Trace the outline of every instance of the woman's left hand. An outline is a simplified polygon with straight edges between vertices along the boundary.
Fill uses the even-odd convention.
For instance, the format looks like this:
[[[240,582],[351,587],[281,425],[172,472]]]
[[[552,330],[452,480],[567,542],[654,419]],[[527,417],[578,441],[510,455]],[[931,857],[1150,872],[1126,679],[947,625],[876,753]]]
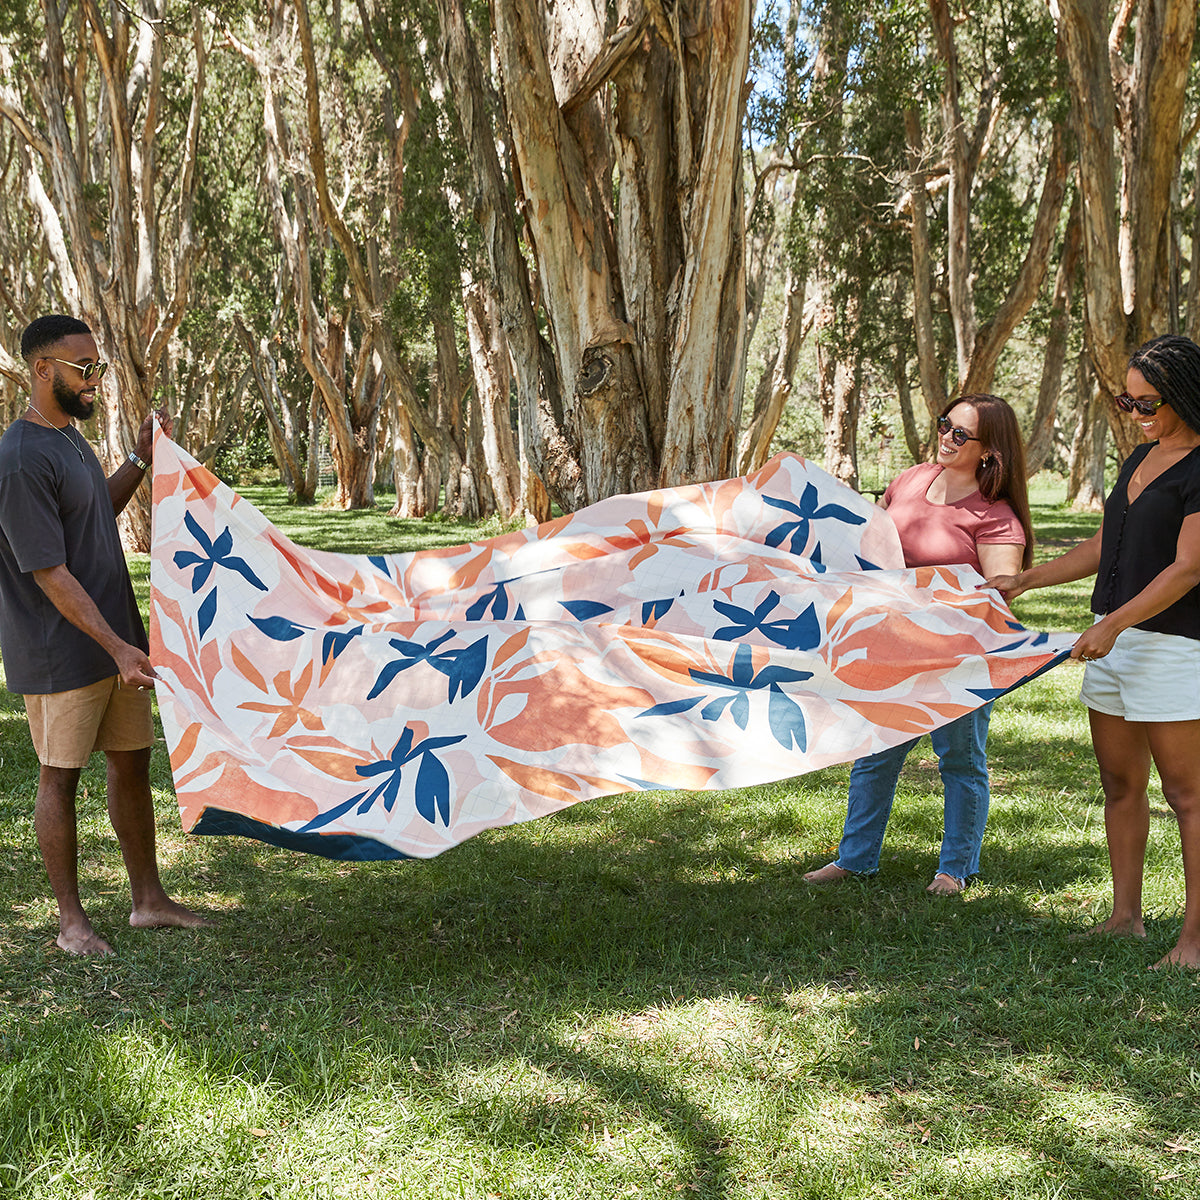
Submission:
[[[1111,650],[1120,631],[1109,626],[1105,620],[1101,620],[1079,636],[1069,656],[1084,661],[1092,661],[1105,657]]]

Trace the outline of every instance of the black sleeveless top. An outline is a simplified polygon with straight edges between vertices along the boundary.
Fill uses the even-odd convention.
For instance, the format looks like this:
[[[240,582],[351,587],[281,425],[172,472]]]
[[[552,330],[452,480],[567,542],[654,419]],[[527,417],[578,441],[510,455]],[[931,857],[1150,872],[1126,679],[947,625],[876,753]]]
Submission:
[[[1116,610],[1143,590],[1155,577],[1175,561],[1178,538],[1184,517],[1200,511],[1200,447],[1195,448],[1151,482],[1131,504],[1128,499],[1128,486],[1133,473],[1156,442],[1137,446],[1123,465],[1115,485],[1105,504],[1100,559],[1090,610],[1099,616]],[[1200,639],[1200,588],[1195,588],[1163,611],[1137,624],[1136,628]]]

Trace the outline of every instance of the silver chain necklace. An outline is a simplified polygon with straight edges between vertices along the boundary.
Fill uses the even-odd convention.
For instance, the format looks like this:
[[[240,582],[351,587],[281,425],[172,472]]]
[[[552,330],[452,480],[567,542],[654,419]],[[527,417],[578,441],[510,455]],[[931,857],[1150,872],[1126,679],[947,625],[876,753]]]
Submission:
[[[50,428],[54,429],[62,435],[77,452],[82,463],[86,461],[82,448],[77,441],[66,432],[66,428],[53,425],[30,400],[28,407],[34,411],[46,424]]]

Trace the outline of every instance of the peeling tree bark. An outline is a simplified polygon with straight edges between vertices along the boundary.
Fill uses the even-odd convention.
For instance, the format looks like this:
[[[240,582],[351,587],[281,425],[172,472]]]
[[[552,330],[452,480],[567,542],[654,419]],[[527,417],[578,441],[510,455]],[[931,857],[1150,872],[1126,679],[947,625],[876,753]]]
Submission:
[[[482,451],[496,506],[503,520],[509,521],[517,514],[520,500],[520,481],[519,462],[509,412],[511,373],[508,352],[499,323],[495,295],[489,285],[479,281],[466,280],[463,292],[466,323],[474,374],[474,389],[480,409]]]
[[[477,191],[474,200],[475,216],[481,226],[498,301],[500,326],[511,355],[516,387],[524,473],[533,472],[539,483],[521,488],[526,510],[549,514],[548,490],[566,511],[586,503],[578,451],[564,426],[558,376],[552,352],[540,332],[529,270],[520,245],[515,217],[508,200],[508,186],[498,153],[483,71],[466,15],[464,0],[437,0],[447,71],[471,161]]]
[[[1162,303],[1166,294],[1170,184],[1180,152],[1183,104],[1196,22],[1196,0],[1137,0],[1122,7],[1106,40],[1107,5],[1104,0],[1057,0],[1052,8],[1069,73],[1084,214],[1085,296],[1090,352],[1101,387],[1111,396],[1123,390],[1128,356],[1139,344],[1170,325]],[[1119,54],[1132,17],[1135,28],[1132,67]],[[1115,131],[1120,128],[1121,160],[1114,150]]]
[[[201,111],[205,99],[207,50],[201,9],[192,10],[190,68],[194,83],[186,130],[176,158],[168,161],[157,143],[161,124],[163,40],[159,32],[164,13],[162,0],[142,0],[135,11],[113,4],[107,21],[96,0],[84,0],[75,26],[64,32],[58,4],[43,0],[44,51],[41,78],[22,80],[33,102],[27,105],[13,77],[11,56],[0,62],[6,82],[0,85],[0,109],[28,146],[28,191],[40,210],[67,301],[90,326],[112,369],[101,390],[100,435],[102,457],[110,471],[123,461],[142,421],[153,406],[158,373],[168,342],[185,314],[197,247],[192,222]],[[148,489],[140,489],[121,516],[123,539],[132,550],[147,550],[150,530]],[[103,149],[108,169],[108,223],[101,237],[87,198],[87,188],[98,181],[91,151],[94,137]],[[99,111],[88,104],[85,73],[95,62],[103,84]],[[160,208],[171,213],[171,238],[159,238]],[[95,132],[88,125],[89,115],[98,117]]]
[[[1053,433],[1056,420],[1063,372],[1066,358],[1072,296],[1080,262],[1082,237],[1081,203],[1077,193],[1071,208],[1056,272],[1049,327],[1044,354],[1037,402],[1026,445],[1027,472],[1032,475],[1043,468],[1053,449]]]
[[[534,296],[509,219],[482,78],[460,0],[440,0],[439,7],[455,99],[471,150],[479,196],[476,208],[485,232],[521,400],[521,424],[530,458],[564,509],[617,492],[721,476],[733,470],[743,385],[745,321],[741,138],[750,26],[749,0],[661,5],[655,0],[621,2],[608,25],[605,5],[589,0],[563,0],[552,8],[529,0],[496,0],[491,11],[505,122],[499,136],[511,153],[512,178],[539,286]],[[544,313],[548,338],[536,338],[536,306]]]

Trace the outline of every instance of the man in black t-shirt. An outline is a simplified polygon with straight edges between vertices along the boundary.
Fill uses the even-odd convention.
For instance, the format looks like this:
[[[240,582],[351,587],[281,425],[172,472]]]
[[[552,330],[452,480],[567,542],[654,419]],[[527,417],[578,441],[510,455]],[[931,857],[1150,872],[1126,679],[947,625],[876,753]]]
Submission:
[[[40,317],[24,331],[20,348],[31,374],[31,399],[25,413],[0,437],[0,645],[7,688],[23,696],[40,768],[34,823],[39,847],[59,909],[59,947],[75,954],[112,954],[112,946],[95,932],[81,904],[78,885],[75,798],[80,773],[94,749],[105,752],[108,766],[108,809],[131,883],[133,927],[207,925],[207,921],[168,897],[159,879],[149,768],[153,732],[149,689],[156,678],[117,531],[116,518],[142,481],[150,458],[155,415],[147,416],[139,431],[136,451],[107,479],[93,451],[72,422],[91,418],[104,369],[88,326],[72,317]]]

